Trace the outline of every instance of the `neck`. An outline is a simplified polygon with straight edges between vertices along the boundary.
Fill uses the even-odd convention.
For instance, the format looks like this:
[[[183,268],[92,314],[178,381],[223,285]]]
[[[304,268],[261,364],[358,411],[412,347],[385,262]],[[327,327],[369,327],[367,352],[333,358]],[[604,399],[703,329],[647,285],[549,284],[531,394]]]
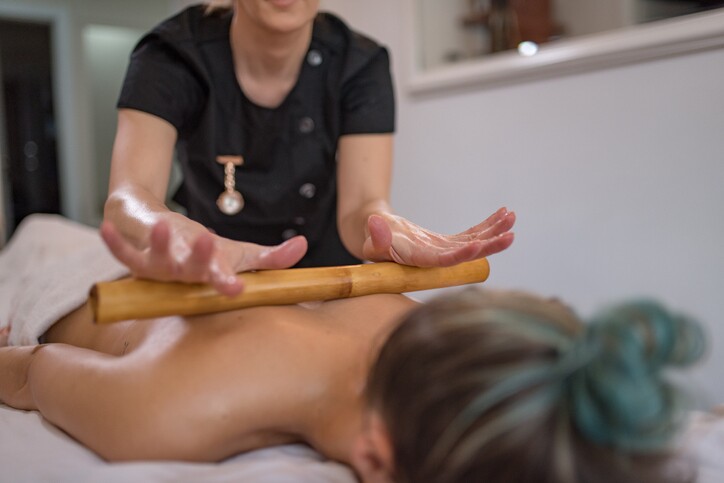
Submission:
[[[311,381],[304,384],[305,396],[294,402],[294,414],[287,415],[294,434],[324,455],[341,462],[350,463],[355,444],[365,431],[365,423],[370,411],[364,397],[369,373],[390,333],[398,324],[401,317],[419,304],[405,297],[390,295],[378,295],[373,307],[364,298],[347,299],[343,305],[328,304],[325,313],[334,320],[334,333],[326,333],[326,344],[313,366]]]
[[[303,431],[305,441],[321,453],[334,460],[350,464],[353,444],[363,428],[363,418],[365,411],[365,404],[363,399],[364,383],[365,377],[358,377],[354,375],[350,375],[342,382],[335,384],[319,395],[320,396],[306,411],[306,423]]]
[[[313,26],[312,22],[307,23],[298,29],[282,32],[272,30],[249,19],[241,8],[237,8],[232,21],[230,38],[237,76],[241,74],[259,79],[272,77],[278,79],[296,79],[305,54],[311,41]]]

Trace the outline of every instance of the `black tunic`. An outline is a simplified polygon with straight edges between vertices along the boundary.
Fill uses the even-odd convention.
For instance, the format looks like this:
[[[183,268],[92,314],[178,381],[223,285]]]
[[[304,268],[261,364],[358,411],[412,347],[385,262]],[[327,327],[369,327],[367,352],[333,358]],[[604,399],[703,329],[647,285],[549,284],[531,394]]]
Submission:
[[[319,266],[359,263],[341,244],[336,221],[336,153],[339,136],[347,134],[386,133],[394,131],[394,100],[387,49],[351,30],[339,19],[329,13],[320,13],[315,20],[312,39],[296,84],[280,106],[272,109],[262,108],[246,98],[236,79],[229,37],[232,13],[205,15],[203,6],[194,6],[167,20],[143,37],[133,52],[118,104],[118,108],[130,108],[153,114],[170,122],[178,131],[177,155],[182,169],[183,181],[173,199],[186,209],[189,217],[212,229],[221,236],[266,245],[275,245],[297,234],[306,235],[310,249],[298,266]],[[244,165],[236,168],[236,188],[246,200],[243,210],[235,215],[225,215],[216,205],[217,198],[224,190],[224,167],[216,161],[217,156],[244,156]]]

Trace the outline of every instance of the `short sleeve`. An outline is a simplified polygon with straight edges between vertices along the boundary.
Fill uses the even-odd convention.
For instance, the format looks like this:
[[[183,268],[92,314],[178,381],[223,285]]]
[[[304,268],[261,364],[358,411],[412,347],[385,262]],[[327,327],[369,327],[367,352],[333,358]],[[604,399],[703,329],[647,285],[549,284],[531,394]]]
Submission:
[[[118,108],[136,109],[159,117],[169,122],[181,133],[191,128],[190,124],[196,119],[202,110],[205,100],[205,90],[200,79],[178,53],[165,43],[153,35],[149,35],[140,41],[132,55],[117,105]]]
[[[376,54],[350,78],[344,83],[342,95],[342,111],[341,134],[356,134],[389,133],[394,132],[395,126],[395,100],[387,50],[380,47]]]

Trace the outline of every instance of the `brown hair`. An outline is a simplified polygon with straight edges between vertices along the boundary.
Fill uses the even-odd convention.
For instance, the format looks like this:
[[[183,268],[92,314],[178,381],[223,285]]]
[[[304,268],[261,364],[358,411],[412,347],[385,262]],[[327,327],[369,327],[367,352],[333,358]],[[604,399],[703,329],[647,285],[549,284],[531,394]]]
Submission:
[[[584,326],[572,312],[559,302],[521,293],[497,293],[469,290],[428,302],[408,315],[386,342],[370,374],[367,395],[369,405],[380,413],[388,428],[394,449],[395,479],[398,483],[527,482],[578,482],[691,481],[693,474],[689,465],[675,477],[663,474],[682,461],[669,457],[668,435],[636,434],[639,446],[634,445],[629,426],[617,430],[628,438],[598,440],[597,426],[582,421],[571,401],[570,380],[585,369],[576,361],[576,369],[564,373],[550,368],[559,367],[565,355],[573,352],[572,341],[581,340]],[[658,428],[670,428],[673,412],[662,415]],[[581,352],[586,368],[592,364],[586,350]],[[596,402],[604,412],[610,409],[605,399]],[[576,398],[592,397],[587,393]]]

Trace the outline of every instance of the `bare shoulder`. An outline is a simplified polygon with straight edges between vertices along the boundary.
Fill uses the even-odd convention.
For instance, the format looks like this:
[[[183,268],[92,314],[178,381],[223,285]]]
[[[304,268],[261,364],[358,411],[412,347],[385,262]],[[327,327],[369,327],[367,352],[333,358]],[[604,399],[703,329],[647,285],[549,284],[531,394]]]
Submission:
[[[81,308],[48,333],[49,341],[82,346],[106,354],[94,366],[94,391],[104,395],[106,414],[115,414],[113,418],[101,417],[102,421],[113,421],[117,432],[104,431],[100,443],[88,445],[100,451],[107,438],[108,448],[102,454],[111,459],[148,459],[167,458],[207,461],[219,460],[239,452],[265,446],[307,439],[310,415],[320,414],[320,400],[355,401],[365,380],[373,346],[385,329],[392,326],[415,303],[401,296],[376,295],[306,306],[260,307],[198,317],[174,317],[102,326],[91,325],[86,308]],[[134,423],[134,431],[127,432],[130,422]],[[98,431],[92,427],[88,430],[95,435]]]
[[[277,443],[304,440],[310,416],[319,412],[320,401],[345,398],[356,399],[364,383],[373,349],[387,331],[415,303],[406,298],[397,296],[373,296],[329,302],[313,307],[290,306],[257,308],[187,319],[187,331],[155,365],[153,379],[162,382],[157,387],[174,412],[172,420],[178,421],[178,431],[193,427],[195,441],[207,451],[216,448],[218,453],[232,453]],[[204,428],[202,434],[197,434],[198,428]],[[141,347],[138,352],[150,351]]]
[[[396,294],[378,294],[330,301],[321,304],[317,309],[321,312],[329,314],[339,319],[353,323],[368,323],[374,320],[384,323],[395,323],[405,314],[420,304],[407,296]]]

